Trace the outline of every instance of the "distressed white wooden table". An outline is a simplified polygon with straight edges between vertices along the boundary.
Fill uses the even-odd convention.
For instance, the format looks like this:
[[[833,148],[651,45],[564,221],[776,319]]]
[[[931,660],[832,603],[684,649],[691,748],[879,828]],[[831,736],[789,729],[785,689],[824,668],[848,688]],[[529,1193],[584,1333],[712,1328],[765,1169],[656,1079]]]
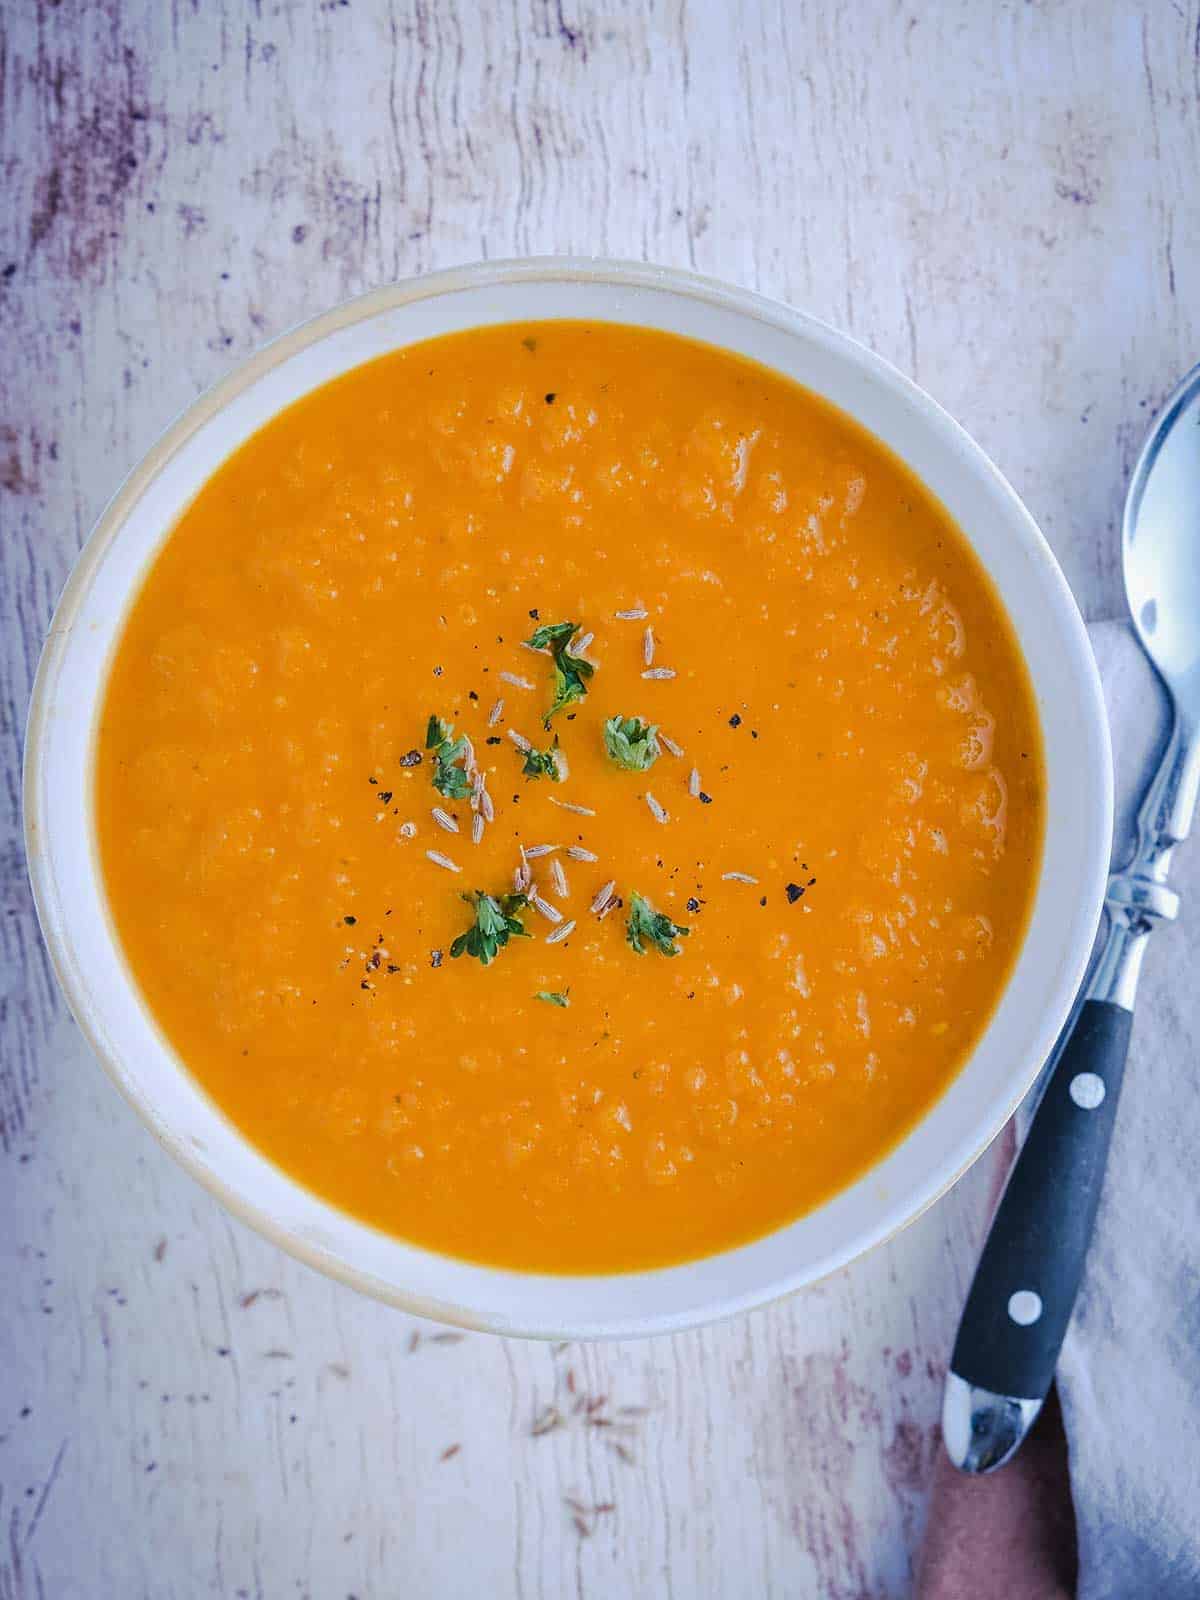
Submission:
[[[978,1239],[989,1178],[986,1160],[903,1237],[791,1303],[708,1330],[659,1342],[559,1349],[442,1334],[321,1280],[231,1221],[163,1156],[79,1045],[42,954],[20,857],[18,773],[22,726],[34,665],[58,590],[96,512],[169,418],[243,354],[298,319],[385,280],[472,258],[559,250],[683,263],[790,300],[848,330],[912,373],[977,434],[1039,516],[1091,618],[1119,609],[1115,532],[1122,482],[1152,406],[1197,354],[1199,26],[1195,4],[1042,4],[660,0],[267,0],[11,3],[0,20],[2,395],[0,414],[0,773],[0,1134],[3,1138],[0,1347],[0,1600],[313,1596],[900,1596],[907,1592],[931,1465],[944,1357]],[[579,1424],[532,1436],[538,1408],[571,1388],[634,1408],[626,1436]]]

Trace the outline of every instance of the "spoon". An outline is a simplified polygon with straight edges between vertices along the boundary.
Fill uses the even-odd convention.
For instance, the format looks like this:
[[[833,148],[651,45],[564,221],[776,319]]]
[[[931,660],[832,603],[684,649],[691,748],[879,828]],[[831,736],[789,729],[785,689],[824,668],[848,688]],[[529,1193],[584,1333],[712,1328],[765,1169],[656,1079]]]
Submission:
[[[1028,1435],[1048,1393],[1079,1286],[1099,1200],[1128,1044],[1136,988],[1148,937],[1158,923],[1175,919],[1180,901],[1167,882],[1173,849],[1189,833],[1200,785],[1200,365],[1179,384],[1152,428],[1134,469],[1126,500],[1122,546],[1126,598],[1138,638],[1168,691],[1173,716],[1170,736],[1136,817],[1136,841],[1129,862],[1110,876],[1106,896],[1107,936],[1074,1014],[1056,1047],[1040,1101],[991,1226],[958,1331],[944,1398],[942,1431],[949,1456],[965,1472],[986,1473],[1008,1461]]]

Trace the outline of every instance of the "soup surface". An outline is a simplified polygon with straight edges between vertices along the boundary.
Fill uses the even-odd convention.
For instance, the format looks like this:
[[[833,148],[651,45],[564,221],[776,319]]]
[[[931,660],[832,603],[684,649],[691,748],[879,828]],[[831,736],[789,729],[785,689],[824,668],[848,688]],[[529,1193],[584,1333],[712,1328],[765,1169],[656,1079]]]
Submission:
[[[880,444],[827,404],[777,375],[703,345],[619,325],[559,322],[478,330],[413,347],[353,371],[274,419],[207,482],[152,566],[116,653],[98,735],[98,833],[110,905],[130,964],[162,1029],[213,1099],[265,1154],[334,1203],[420,1245],[489,1263],[566,1272],[634,1269],[691,1258],[756,1237],[813,1207],[880,1158],[944,1090],[984,1028],[1019,949],[1040,865],[1044,781],[1036,714],[1021,655],[989,581],[945,512]]]

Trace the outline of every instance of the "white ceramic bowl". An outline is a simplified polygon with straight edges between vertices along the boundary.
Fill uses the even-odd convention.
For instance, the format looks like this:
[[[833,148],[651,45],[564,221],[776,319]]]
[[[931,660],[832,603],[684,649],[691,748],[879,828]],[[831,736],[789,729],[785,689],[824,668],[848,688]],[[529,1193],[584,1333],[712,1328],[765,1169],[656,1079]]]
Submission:
[[[41,661],[28,729],[25,800],[28,857],[42,928],[71,1008],[109,1073],[165,1147],[231,1210],[294,1255],[362,1290],[430,1317],[500,1332],[556,1337],[625,1336],[670,1331],[756,1305],[818,1279],[912,1220],[982,1152],[1028,1090],[1069,1011],[1098,923],[1108,859],[1112,800],[1108,733],[1097,674],[1079,614],[1058,567],[1029,514],[985,455],[936,404],[878,357],[807,316],[744,292],[675,271],[593,261],[544,259],[469,267],[386,288],[329,313],[280,338],[203,396],[162,438],[104,511],[68,582]],[[91,791],[94,734],[109,660],[142,577],[182,511],[223,458],[295,398],[361,363],[412,342],[482,324],[560,317],[634,323],[704,340],[764,363],[828,398],[890,446],[941,500],[991,572],[1018,633],[1034,683],[1045,741],[1049,803],[1044,865],[1025,946],[990,1026],[957,1079],[901,1144],[873,1169],[816,1211],[754,1243],[675,1268],[619,1275],[570,1278],[493,1269],[442,1257],[383,1234],[316,1197],[253,1149],[191,1078],[142,1002],[109,920],[98,864]]]

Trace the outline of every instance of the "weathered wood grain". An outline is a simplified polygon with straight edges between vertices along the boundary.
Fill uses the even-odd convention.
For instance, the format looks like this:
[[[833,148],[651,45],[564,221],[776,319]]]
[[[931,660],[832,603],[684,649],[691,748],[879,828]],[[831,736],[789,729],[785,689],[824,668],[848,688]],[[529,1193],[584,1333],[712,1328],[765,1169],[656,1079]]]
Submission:
[[[171,415],[262,340],[339,299],[391,278],[473,258],[553,251],[626,255],[688,265],[791,300],[857,335],[914,375],[982,440],[1038,515],[1091,617],[1120,607],[1115,540],[1121,485],[1151,407],[1196,355],[1200,56],[1196,4],[947,4],[521,0],[220,4],[15,0],[0,16],[0,284],[4,357],[0,374],[0,1138],[3,1144],[5,1317],[0,1318],[0,1599],[275,1595],[904,1595],[932,1457],[941,1363],[978,1233],[987,1173],[975,1173],[899,1240],[802,1298],[712,1330],[648,1344],[554,1351],[477,1337],[408,1348],[413,1324],[313,1276],[234,1224],[174,1169],[110,1090],[65,1018],[34,925],[19,847],[19,750],[31,678],[57,593],[98,509]],[[528,1431],[573,1370],[578,1390],[641,1407],[624,1462],[600,1427]],[[615,1506],[576,1523],[564,1497]]]

